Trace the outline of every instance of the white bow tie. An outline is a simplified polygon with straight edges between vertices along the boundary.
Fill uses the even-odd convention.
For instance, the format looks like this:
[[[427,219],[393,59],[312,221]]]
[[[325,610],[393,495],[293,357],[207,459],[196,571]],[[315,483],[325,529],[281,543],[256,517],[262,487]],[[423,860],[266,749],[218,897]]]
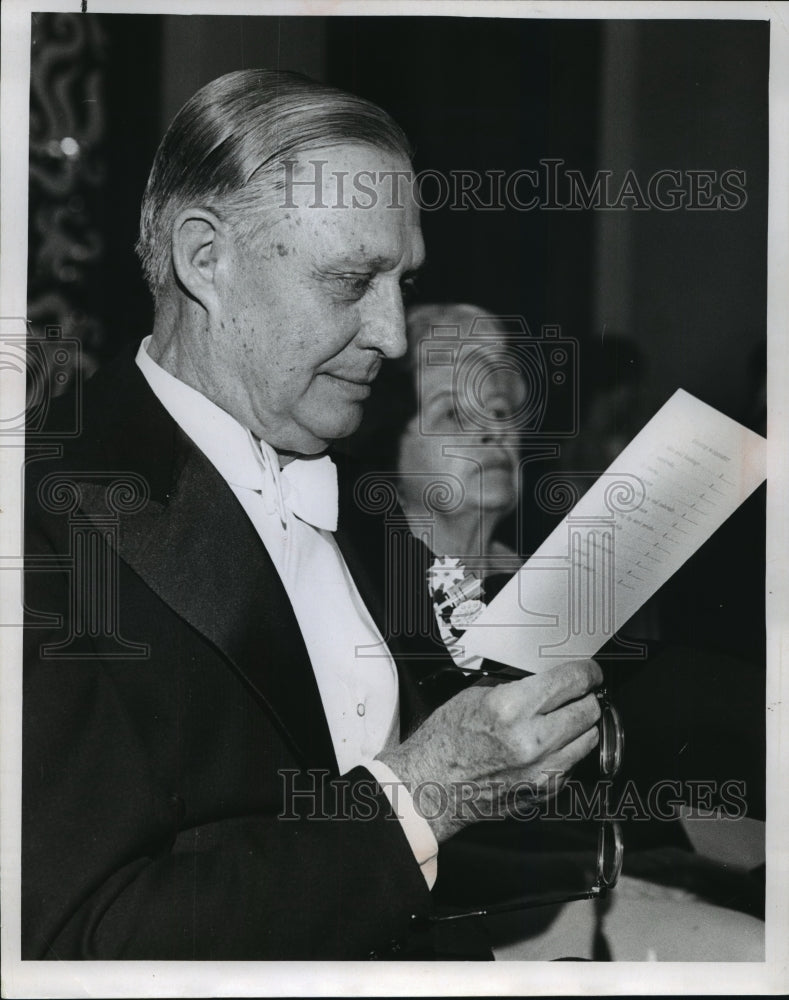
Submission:
[[[277,452],[265,442],[252,440],[264,475],[261,492],[268,513],[278,513],[283,527],[287,528],[288,512],[314,527],[333,532],[337,530],[338,514],[338,490],[336,465],[328,455],[314,458],[295,459],[280,470]]]

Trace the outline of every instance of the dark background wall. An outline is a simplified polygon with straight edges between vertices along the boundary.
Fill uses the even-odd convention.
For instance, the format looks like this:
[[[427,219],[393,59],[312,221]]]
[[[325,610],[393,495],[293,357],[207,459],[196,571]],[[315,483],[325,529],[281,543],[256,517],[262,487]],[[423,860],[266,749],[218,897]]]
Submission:
[[[755,21],[555,21],[468,18],[115,16],[35,15],[33,64],[44,94],[59,91],[68,73],[75,104],[89,58],[95,61],[93,88],[102,112],[101,134],[89,150],[102,175],[84,214],[101,247],[75,260],[77,275],[59,284],[94,312],[101,331],[93,334],[88,348],[104,355],[119,342],[145,334],[151,315],[132,252],[140,195],[156,144],[175,111],[199,85],[229,69],[259,65],[287,67],[366,95],[391,111],[415,142],[417,169],[504,171],[538,167],[539,160],[554,157],[591,178],[596,170],[609,170],[617,181],[631,168],[643,184],[658,169],[743,170],[748,202],[738,211],[514,211],[430,211],[423,218],[429,258],[423,293],[427,298],[466,299],[497,312],[522,314],[535,333],[544,322],[560,324],[564,333],[589,344],[612,333],[625,334],[638,343],[657,403],[680,385],[739,418],[748,418],[753,392],[744,373],[765,334],[768,25]],[[51,253],[38,260],[36,239],[31,247],[31,286],[52,291]],[[93,40],[75,43],[73,25],[91,20]],[[45,116],[43,141],[62,138],[51,115]],[[64,226],[65,245],[75,228]]]
[[[544,324],[560,324],[564,335],[578,339],[583,436],[574,458],[592,469],[605,467],[602,444],[589,415],[594,391],[603,384],[626,383],[638,369],[636,392],[608,424],[640,423],[680,385],[753,428],[763,430],[764,409],[757,396],[765,364],[768,24],[754,21],[588,21],[429,17],[243,17],[38,14],[33,19],[29,295],[34,334],[53,323],[81,339],[90,368],[149,331],[152,310],[133,253],[140,199],[154,151],[171,117],[196,88],[225,71],[255,65],[293,69],[365,95],[384,106],[402,123],[415,145],[417,170],[514,172],[553,157],[591,180],[597,171],[610,171],[616,190],[629,169],[644,186],[657,170],[693,171],[743,171],[747,201],[736,210],[641,209],[456,211],[449,207],[423,213],[429,263],[424,279],[423,298],[472,301],[496,313],[523,315],[535,335]],[[716,551],[713,542],[675,585],[678,629],[698,629],[704,611],[688,617],[684,601],[704,602],[710,579],[731,577],[728,544],[739,552],[761,552],[763,519],[747,512]],[[719,609],[748,605],[741,589],[720,602],[717,590],[709,599],[709,633],[717,633]],[[764,578],[757,560],[739,571],[758,595]],[[530,518],[531,541],[538,542],[549,525]]]
[[[769,40],[767,24],[756,22],[684,22],[608,23],[603,54],[605,131],[599,154],[600,164],[615,170],[633,168],[639,177],[648,177],[659,169],[744,171],[748,202],[739,210],[658,211],[613,213],[600,219],[596,282],[595,329],[606,323],[635,337],[648,354],[651,380],[665,392],[678,383],[713,405],[744,417],[752,403],[752,389],[742,377],[764,336],[766,319],[767,103]],[[627,78],[617,79],[621,68]]]
[[[277,65],[298,70],[363,94],[390,110],[415,142],[417,170],[514,170],[537,167],[539,159],[558,158],[590,179],[596,170],[612,170],[614,182],[632,168],[643,185],[657,170],[745,171],[748,201],[739,211],[458,211],[448,208],[423,214],[429,261],[423,291],[431,299],[469,299],[497,312],[522,314],[535,333],[543,323],[559,323],[566,334],[587,342],[613,332],[633,337],[642,352],[656,406],[679,385],[743,420],[752,416],[752,386],[744,376],[765,335],[766,297],[767,120],[768,28],[766,23],[728,21],[553,21],[435,17],[242,18],[163,18],[163,125],[198,84],[239,65]]]

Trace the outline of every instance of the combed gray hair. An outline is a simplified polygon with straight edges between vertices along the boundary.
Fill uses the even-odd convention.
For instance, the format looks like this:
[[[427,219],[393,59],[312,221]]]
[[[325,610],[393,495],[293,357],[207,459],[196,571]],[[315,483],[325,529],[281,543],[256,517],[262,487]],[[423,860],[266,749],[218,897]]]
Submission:
[[[261,225],[260,212],[266,197],[284,188],[283,162],[312,149],[348,144],[365,144],[410,160],[412,152],[406,135],[387,113],[366,99],[318,83],[298,73],[260,69],[234,71],[214,80],[195,93],[176,115],[158,148],[143,198],[139,238],[135,248],[154,299],[172,276],[171,238],[175,217],[184,207],[199,206],[210,210],[233,225],[240,238],[248,240]]]

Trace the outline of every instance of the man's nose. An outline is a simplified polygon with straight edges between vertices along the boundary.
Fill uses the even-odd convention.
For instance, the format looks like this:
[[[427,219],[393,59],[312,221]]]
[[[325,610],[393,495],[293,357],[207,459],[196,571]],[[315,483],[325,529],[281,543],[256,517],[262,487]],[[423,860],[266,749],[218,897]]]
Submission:
[[[406,352],[407,348],[405,313],[401,289],[398,282],[392,282],[381,288],[368,304],[362,317],[362,329],[359,342],[362,346],[377,350],[387,359],[401,358]]]

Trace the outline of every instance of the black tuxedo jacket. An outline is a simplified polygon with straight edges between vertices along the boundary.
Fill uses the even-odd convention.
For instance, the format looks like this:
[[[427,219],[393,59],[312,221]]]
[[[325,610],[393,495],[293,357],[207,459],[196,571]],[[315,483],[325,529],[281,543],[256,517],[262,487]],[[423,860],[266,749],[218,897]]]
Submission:
[[[386,797],[366,770],[358,767],[341,781],[316,683],[290,603],[264,547],[233,494],[210,463],[172,421],[128,355],[88,382],[78,437],[62,439],[58,457],[49,446],[29,448],[27,461],[23,806],[23,958],[348,959],[397,953],[415,915],[430,910],[430,893]],[[355,504],[348,470],[341,469],[341,513],[337,541],[374,618],[386,637],[384,596],[393,583],[384,521]],[[432,709],[420,681],[449,662],[434,636],[415,635],[389,643],[399,667],[402,731],[412,729]],[[449,670],[444,689],[431,685],[434,701],[452,694],[455,677]]]

